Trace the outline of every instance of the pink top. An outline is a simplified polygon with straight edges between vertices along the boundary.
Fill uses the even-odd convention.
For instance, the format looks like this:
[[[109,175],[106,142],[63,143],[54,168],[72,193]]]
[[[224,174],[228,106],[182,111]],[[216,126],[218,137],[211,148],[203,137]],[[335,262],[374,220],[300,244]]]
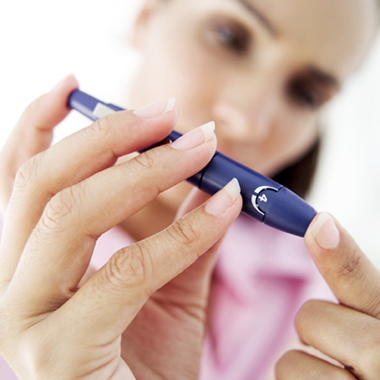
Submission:
[[[220,251],[220,256],[215,272],[210,308],[210,322],[206,338],[200,380],[264,380],[272,370],[285,345],[294,335],[293,320],[300,306],[309,298],[331,298],[331,294],[315,267],[307,252],[302,239],[275,230],[247,217],[241,216],[232,226],[227,234]],[[94,253],[93,264],[98,267],[104,264],[112,254],[121,248],[134,242],[121,228],[114,228],[99,239]],[[0,360],[0,378],[6,380],[17,379],[4,361]]]

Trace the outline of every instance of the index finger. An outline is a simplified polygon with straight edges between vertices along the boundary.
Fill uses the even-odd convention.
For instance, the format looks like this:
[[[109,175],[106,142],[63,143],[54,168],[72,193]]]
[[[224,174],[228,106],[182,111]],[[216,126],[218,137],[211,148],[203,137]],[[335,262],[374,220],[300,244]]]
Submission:
[[[89,344],[105,344],[116,339],[127,327],[150,296],[169,281],[175,278],[197,260],[204,253],[217,242],[240,213],[242,203],[238,181],[234,179],[207,202],[175,222],[171,226],[155,235],[117,252],[112,257],[72,298],[57,310],[48,323],[55,323],[64,320],[67,327],[77,329],[79,336],[85,336]],[[199,300],[190,306],[199,306]],[[194,285],[194,279],[190,279],[190,285]]]
[[[372,316],[380,320],[380,272],[370,261],[365,255],[350,235],[332,216],[327,213],[320,213],[315,217],[305,235],[305,243],[318,269],[337,298],[342,304]]]
[[[159,107],[153,104],[155,111],[160,111],[158,115],[149,114],[147,119],[142,110],[118,112],[100,119],[96,122],[61,141],[49,149],[32,158],[23,165],[17,174],[12,196],[7,208],[4,226],[4,236],[2,242],[0,254],[0,268],[1,280],[0,287],[4,287],[10,282],[26,242],[37,223],[48,201],[56,194],[62,190],[73,185],[114,164],[119,157],[151,145],[165,138],[173,128],[177,118],[177,109],[174,105],[168,110],[169,101],[160,102]]]

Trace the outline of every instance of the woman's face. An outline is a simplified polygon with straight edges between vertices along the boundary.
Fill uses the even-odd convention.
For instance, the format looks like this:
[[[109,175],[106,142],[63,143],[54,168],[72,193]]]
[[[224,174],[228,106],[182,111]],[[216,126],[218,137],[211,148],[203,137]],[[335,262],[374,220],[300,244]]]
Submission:
[[[323,106],[339,89],[345,80],[361,62],[372,40],[377,22],[377,8],[374,0],[205,0],[150,0],[146,5],[136,25],[135,42],[142,54],[143,62],[131,92],[130,106],[135,107],[163,98],[176,97],[179,105],[180,117],[177,130],[183,132],[211,120],[215,120],[218,150],[266,175],[273,175],[305,153],[316,139],[318,117]]]

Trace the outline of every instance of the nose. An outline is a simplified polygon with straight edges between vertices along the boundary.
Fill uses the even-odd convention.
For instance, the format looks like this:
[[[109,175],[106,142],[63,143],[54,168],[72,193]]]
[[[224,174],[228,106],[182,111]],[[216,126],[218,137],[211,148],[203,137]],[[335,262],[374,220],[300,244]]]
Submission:
[[[279,104],[279,98],[278,81],[269,73],[247,78],[248,77],[235,78],[221,87],[214,105],[214,118],[217,124],[217,130],[218,136],[236,142],[243,142],[247,144],[257,144],[267,139],[271,132],[273,127]]]

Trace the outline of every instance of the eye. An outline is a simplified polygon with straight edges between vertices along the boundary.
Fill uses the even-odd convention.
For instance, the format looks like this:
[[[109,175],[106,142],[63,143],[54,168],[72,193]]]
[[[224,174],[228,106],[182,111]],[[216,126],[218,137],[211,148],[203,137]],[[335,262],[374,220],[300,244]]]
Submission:
[[[287,93],[291,100],[291,101],[300,106],[314,109],[319,107],[325,102],[324,96],[318,85],[316,85],[313,81],[306,78],[293,78],[288,84],[287,89]]]
[[[233,22],[225,20],[219,20],[211,22],[211,32],[212,36],[217,43],[224,48],[232,52],[237,54],[242,55],[248,52],[250,47],[251,39],[250,34],[246,28]]]

